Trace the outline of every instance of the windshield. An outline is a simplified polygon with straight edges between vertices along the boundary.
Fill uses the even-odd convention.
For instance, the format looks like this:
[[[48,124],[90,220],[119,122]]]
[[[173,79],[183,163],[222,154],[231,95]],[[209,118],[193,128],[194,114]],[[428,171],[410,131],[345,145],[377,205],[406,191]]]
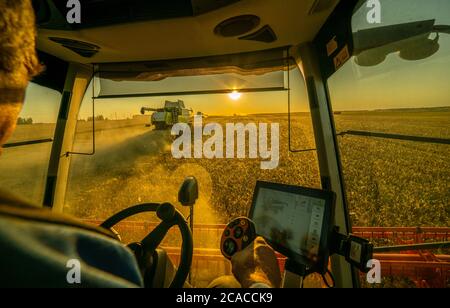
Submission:
[[[292,136],[292,149],[311,149],[307,152],[295,153],[289,152],[288,135],[288,91],[244,92],[235,91],[224,94],[188,95],[103,99],[95,100],[95,154],[91,156],[74,155],[72,159],[64,211],[91,222],[99,223],[121,210],[136,204],[148,202],[171,202],[188,218],[190,209],[181,207],[178,202],[178,190],[186,177],[195,176],[199,183],[199,198],[194,207],[194,241],[196,252],[194,256],[193,277],[195,286],[205,286],[219,275],[230,274],[229,263],[222,257],[219,249],[220,237],[225,224],[237,217],[248,215],[255,186],[258,180],[320,188],[320,179],[315,149],[314,138],[306,91],[300,71],[296,69],[290,72],[291,82]],[[87,92],[80,111],[74,147],[74,151],[89,153],[92,149],[92,87]],[[132,217],[131,223],[119,226],[124,242],[140,241],[158,220],[153,214]],[[194,140],[194,129],[188,139],[191,149],[176,146],[178,136],[172,136],[171,131],[175,123],[186,123],[193,128],[199,126],[205,135],[191,145],[189,141]],[[174,230],[163,244],[176,261],[180,242],[178,233]],[[192,78],[180,76],[177,84],[186,84],[186,91],[191,91]],[[205,255],[209,256],[208,262],[214,265],[213,269],[204,266],[201,258]],[[233,136],[230,126],[238,130],[242,125],[244,138],[236,132]],[[160,87],[157,91],[170,92],[171,88]],[[212,136],[217,136],[217,143],[211,144]],[[239,76],[244,82],[247,76]],[[185,105],[172,103],[180,101]],[[234,145],[230,147],[230,139]]]

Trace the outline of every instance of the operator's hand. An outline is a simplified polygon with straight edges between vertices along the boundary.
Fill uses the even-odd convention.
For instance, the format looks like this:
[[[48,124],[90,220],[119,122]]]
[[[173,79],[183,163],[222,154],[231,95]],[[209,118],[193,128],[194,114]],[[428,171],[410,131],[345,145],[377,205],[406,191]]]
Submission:
[[[262,237],[258,237],[254,242],[245,249],[235,254],[232,258],[232,271],[237,280],[240,282],[243,288],[249,288],[256,283],[263,283],[274,288],[279,288],[281,284],[281,275],[276,256],[274,251],[266,242]]]

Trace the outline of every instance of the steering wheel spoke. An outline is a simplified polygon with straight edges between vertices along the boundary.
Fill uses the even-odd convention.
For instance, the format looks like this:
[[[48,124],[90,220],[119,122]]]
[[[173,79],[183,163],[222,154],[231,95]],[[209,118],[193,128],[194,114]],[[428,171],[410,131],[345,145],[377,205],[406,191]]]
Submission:
[[[177,224],[174,221],[170,222],[163,221],[150,233],[142,240],[141,244],[143,249],[148,252],[154,252],[160,245],[171,228]]]

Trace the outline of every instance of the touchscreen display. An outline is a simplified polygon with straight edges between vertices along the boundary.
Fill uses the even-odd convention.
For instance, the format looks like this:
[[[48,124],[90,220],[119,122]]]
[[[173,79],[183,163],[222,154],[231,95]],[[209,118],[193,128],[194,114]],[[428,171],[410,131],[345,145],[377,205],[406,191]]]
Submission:
[[[253,220],[256,226],[256,232],[270,241],[308,259],[314,259],[319,254],[319,250],[326,203],[325,199],[316,198],[300,194],[260,187],[255,197],[251,219]]]

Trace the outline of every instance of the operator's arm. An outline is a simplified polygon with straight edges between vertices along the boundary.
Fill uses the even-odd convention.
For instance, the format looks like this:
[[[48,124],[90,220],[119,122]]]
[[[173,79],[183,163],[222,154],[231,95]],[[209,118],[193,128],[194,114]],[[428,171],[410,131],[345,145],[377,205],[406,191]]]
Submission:
[[[265,287],[278,288],[281,284],[281,275],[280,271],[274,250],[269,246],[263,238],[258,237],[252,244],[245,249],[235,254],[232,259],[232,267],[233,273],[238,281],[240,282],[243,288],[258,288]]]

